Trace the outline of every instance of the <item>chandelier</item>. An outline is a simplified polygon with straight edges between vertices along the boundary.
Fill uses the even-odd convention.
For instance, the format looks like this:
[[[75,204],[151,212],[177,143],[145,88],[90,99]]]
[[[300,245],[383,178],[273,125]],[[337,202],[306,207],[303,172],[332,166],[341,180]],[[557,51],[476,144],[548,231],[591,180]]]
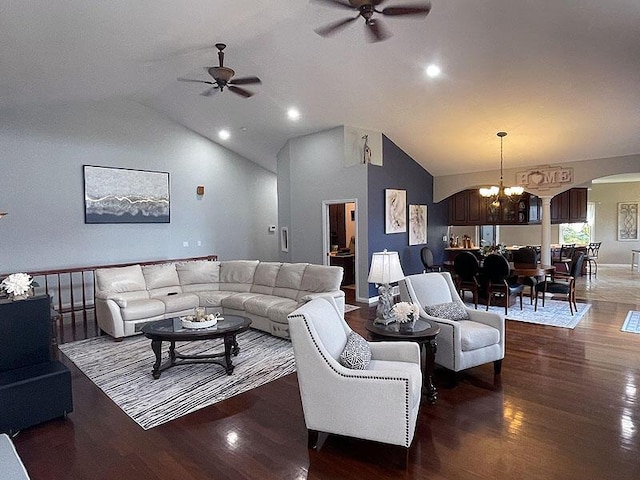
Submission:
[[[524,191],[524,188],[520,186],[508,187],[504,187],[503,180],[503,139],[507,134],[507,132],[500,131],[502,132],[497,132],[497,136],[500,137],[500,175],[499,186],[484,187],[479,189],[479,193],[483,197],[491,199],[491,206],[496,207],[500,206],[503,202],[505,200],[516,202],[520,200],[520,197]]]

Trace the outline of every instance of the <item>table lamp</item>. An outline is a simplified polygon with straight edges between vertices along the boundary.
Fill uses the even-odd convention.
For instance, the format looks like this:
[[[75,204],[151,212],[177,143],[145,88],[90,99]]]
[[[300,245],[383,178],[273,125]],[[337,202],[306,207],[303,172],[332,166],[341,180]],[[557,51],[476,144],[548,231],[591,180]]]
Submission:
[[[382,252],[373,253],[370,270],[368,278],[368,283],[374,283],[378,285],[379,296],[375,322],[386,325],[395,321],[392,310],[393,297],[389,283],[397,282],[405,277],[399,259],[398,252],[388,252],[386,249]]]

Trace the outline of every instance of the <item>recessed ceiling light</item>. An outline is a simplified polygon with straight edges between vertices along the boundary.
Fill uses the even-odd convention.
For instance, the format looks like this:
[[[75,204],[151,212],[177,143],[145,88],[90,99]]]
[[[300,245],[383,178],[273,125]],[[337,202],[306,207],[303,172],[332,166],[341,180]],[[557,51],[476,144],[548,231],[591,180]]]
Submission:
[[[230,138],[230,133],[228,130],[224,129],[223,129],[218,132],[219,139],[226,140]]]
[[[289,108],[287,112],[287,115],[289,119],[294,121],[299,119],[300,118],[300,114],[299,110],[293,107],[291,108]]]
[[[441,71],[440,67],[434,64],[432,64],[425,68],[426,73],[430,78],[434,78],[440,75]]]

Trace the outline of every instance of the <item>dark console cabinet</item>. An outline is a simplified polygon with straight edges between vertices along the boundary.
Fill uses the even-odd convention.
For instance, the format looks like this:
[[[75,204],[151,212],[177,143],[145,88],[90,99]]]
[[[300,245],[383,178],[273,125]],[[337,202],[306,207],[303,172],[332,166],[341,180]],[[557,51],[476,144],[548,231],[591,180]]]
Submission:
[[[51,309],[49,296],[39,296],[20,301],[0,300],[0,406],[0,433],[10,433],[55,418],[64,416],[73,410],[70,371],[61,363],[52,359],[51,350]]]

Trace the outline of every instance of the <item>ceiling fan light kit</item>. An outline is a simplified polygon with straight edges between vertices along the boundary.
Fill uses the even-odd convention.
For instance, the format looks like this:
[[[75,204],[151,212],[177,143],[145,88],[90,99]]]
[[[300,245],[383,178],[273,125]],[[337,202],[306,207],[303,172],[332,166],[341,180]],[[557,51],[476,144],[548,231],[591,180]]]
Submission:
[[[205,67],[205,69],[213,79],[213,81],[182,78],[178,78],[178,81],[201,83],[212,86],[200,94],[203,96],[210,96],[216,93],[218,90],[222,92],[226,88],[234,93],[246,98],[251,97],[254,93],[237,85],[261,84],[261,80],[255,76],[233,78],[236,72],[232,69],[224,66],[224,50],[227,46],[222,43],[218,43],[214,46],[218,49],[219,66],[215,67]]]
[[[364,19],[370,42],[376,42],[381,41],[391,36],[379,20],[374,17],[375,14],[386,16],[417,16],[426,17],[431,9],[430,1],[422,5],[408,5],[384,8],[380,11],[377,7],[382,4],[386,0],[348,0],[348,3],[340,0],[315,0],[315,2],[333,6],[340,8],[353,10],[357,11],[357,15],[327,25],[315,30],[316,33],[324,37],[335,34],[360,17]]]

